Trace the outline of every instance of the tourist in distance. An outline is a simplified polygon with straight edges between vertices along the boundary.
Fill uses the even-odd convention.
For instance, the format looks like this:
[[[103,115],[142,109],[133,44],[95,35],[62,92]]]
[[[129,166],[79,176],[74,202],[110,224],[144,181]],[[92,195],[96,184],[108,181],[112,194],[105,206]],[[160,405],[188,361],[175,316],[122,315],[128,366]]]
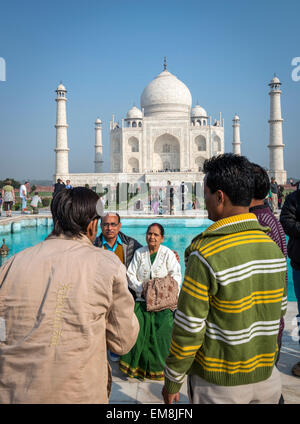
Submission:
[[[37,214],[39,213],[38,204],[41,203],[42,203],[42,199],[40,197],[38,191],[37,193],[37,190],[32,198],[30,205],[31,206],[33,210],[33,214]]]
[[[54,197],[51,203],[51,209],[54,226],[53,230],[46,240],[17,254],[8,260],[0,269],[0,309],[1,313],[0,328],[0,403],[33,403],[37,404],[78,403],[108,403],[111,384],[111,373],[106,354],[106,347],[118,354],[124,354],[130,350],[135,343],[140,326],[134,313],[134,301],[127,288],[126,268],[111,252],[96,248],[93,244],[97,233],[98,220],[103,212],[96,193],[84,187],[78,187],[70,190],[63,190]]]
[[[99,237],[97,237],[94,244],[98,247],[103,248],[112,252],[117,256],[127,269],[131,261],[136,250],[142,246],[138,241],[133,238],[128,236],[121,232],[121,221],[120,217],[118,213],[108,212],[101,217],[101,229],[102,231]],[[119,360],[119,355],[114,354],[113,352],[109,352],[110,359],[115,362]],[[131,292],[133,296],[135,296],[134,292]]]
[[[267,197],[270,187],[270,181],[267,172],[259,165],[253,163],[254,183],[254,192],[249,211],[255,214],[260,225],[271,228],[267,235],[279,246],[286,259],[287,255],[287,248],[285,234],[281,224],[272,212],[269,206],[265,202],[265,198]],[[278,353],[276,361],[276,365],[279,362],[280,350],[282,343],[282,336],[284,328],[284,320],[282,316],[280,323],[280,326],[278,336]],[[286,274],[286,284],[288,284],[287,273]]]
[[[70,180],[66,180],[66,184],[65,188],[68,189],[70,189],[74,187],[70,184]]]
[[[52,196],[54,197],[55,195],[66,187],[64,183],[61,178],[58,178],[57,181],[58,182],[54,184],[54,190]]]
[[[171,215],[175,214],[174,213],[174,188],[171,184],[171,181],[167,181],[166,194],[167,208],[167,212]]]
[[[147,306],[145,300],[145,293],[142,283],[157,278],[172,277],[176,283],[172,293],[175,298],[177,304],[178,288],[181,283],[181,268],[178,260],[174,252],[170,249],[162,244],[164,240],[164,227],[156,222],[148,226],[146,237],[147,246],[142,247],[135,252],[134,257],[128,269],[127,274],[129,282],[129,286],[136,294],[135,313],[139,321],[140,326],[140,330],[136,344],[128,354],[121,356],[120,361],[120,370],[130,377],[143,379],[148,378],[154,380],[163,380],[164,374],[165,358],[167,357],[170,345],[173,322],[173,315],[172,310],[168,307],[159,311],[147,311]]]
[[[282,206],[284,199],[284,186],[282,185],[278,185],[278,209],[281,209],[282,207]]]
[[[12,207],[15,202],[15,193],[14,188],[11,184],[11,181],[9,180],[8,179],[2,189],[2,195],[3,203],[3,207],[7,217],[11,217],[11,215]],[[0,214],[1,216],[1,212]]]
[[[29,183],[28,181],[24,181],[26,182],[20,186],[19,195],[21,199],[22,204],[21,209],[21,214],[26,214],[27,198],[27,192],[29,187]]]
[[[286,310],[287,305],[286,290],[286,260],[278,246],[266,235],[267,229],[259,224],[255,215],[249,212],[254,186],[253,167],[245,157],[231,154],[224,154],[204,161],[204,197],[209,218],[215,223],[192,240],[185,253],[187,265],[176,312],[169,356],[166,360],[165,375],[165,384],[162,393],[166,404],[179,400],[179,392],[187,372],[190,403],[278,403],[281,395],[281,385],[280,374],[275,365],[277,353],[277,339],[280,321]]]
[[[291,260],[291,265],[293,273],[293,279],[295,295],[297,300],[297,304],[298,310],[297,319],[299,339],[300,344],[300,192],[298,188],[295,191],[287,195],[281,211],[280,222],[285,232],[289,236],[288,245],[288,255]],[[292,367],[292,372],[295,376],[300,377],[300,361]]]
[[[185,207],[185,201],[186,203],[185,194],[189,193],[188,192],[188,188],[186,184],[185,184],[183,180],[180,185],[181,201],[181,210],[184,211]]]
[[[272,208],[273,213],[275,213],[278,208],[278,185],[274,177],[272,177],[271,180],[270,188],[271,192],[271,196]]]

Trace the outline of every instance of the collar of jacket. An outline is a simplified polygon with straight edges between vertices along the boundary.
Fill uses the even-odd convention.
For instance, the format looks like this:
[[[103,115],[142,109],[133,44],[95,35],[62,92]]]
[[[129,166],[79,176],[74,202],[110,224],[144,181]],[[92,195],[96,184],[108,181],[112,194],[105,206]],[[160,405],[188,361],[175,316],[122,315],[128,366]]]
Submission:
[[[200,234],[193,239],[191,243],[200,238],[213,236],[220,235],[226,235],[238,232],[252,230],[258,230],[262,231],[266,233],[270,231],[270,227],[265,227],[260,225],[255,214],[251,213],[242,214],[236,215],[222,219],[217,221]]]
[[[120,231],[118,234],[122,242],[123,243],[127,245],[128,245],[131,239],[131,237],[127,236],[123,233]],[[95,245],[101,247],[103,246],[102,239],[103,234],[101,233],[99,237],[96,238]]]
[[[269,206],[268,206],[264,204],[259,204],[261,205],[252,206],[254,207],[249,208],[249,212],[251,213],[256,210],[262,210],[266,209],[267,211],[271,211],[270,210]]]
[[[241,214],[232,216],[218,220],[204,231],[205,235],[206,236],[219,234],[217,235],[224,235],[242,231],[253,230],[260,230],[266,233],[266,232],[270,231],[269,227],[264,227],[260,225],[255,214],[251,213]]]

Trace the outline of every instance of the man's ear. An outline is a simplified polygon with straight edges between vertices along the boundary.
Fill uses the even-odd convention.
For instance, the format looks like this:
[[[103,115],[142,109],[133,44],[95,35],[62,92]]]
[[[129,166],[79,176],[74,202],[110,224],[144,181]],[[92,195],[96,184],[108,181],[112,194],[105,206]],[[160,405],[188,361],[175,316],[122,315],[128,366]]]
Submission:
[[[98,228],[98,219],[94,219],[94,220],[90,222],[87,228],[87,235],[89,239],[93,241],[96,237]]]
[[[224,192],[220,190],[217,190],[217,200],[218,204],[224,203]]]

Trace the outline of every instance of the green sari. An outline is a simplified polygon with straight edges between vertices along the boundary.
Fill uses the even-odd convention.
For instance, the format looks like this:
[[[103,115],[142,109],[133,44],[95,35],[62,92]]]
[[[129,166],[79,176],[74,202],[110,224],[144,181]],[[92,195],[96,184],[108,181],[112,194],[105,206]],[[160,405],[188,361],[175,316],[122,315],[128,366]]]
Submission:
[[[164,380],[164,374],[165,361],[169,353],[173,323],[173,312],[169,309],[157,312],[147,312],[146,307],[146,302],[141,301],[137,301],[134,310],[139,322],[140,328],[139,334],[135,345],[128,354],[121,356],[120,361],[120,370],[132,378],[138,378],[143,379],[147,378],[153,380]],[[150,256],[151,264],[155,260],[156,253]]]

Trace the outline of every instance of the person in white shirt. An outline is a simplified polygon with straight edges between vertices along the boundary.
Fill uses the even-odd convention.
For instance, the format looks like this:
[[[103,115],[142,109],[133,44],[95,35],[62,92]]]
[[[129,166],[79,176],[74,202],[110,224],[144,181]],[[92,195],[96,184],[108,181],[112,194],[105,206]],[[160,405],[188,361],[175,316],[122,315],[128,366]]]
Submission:
[[[29,183],[28,181],[24,181],[26,182],[20,186],[20,190],[19,194],[22,202],[22,212],[20,213],[24,214],[26,213],[27,197],[27,191]]]
[[[176,280],[179,288],[181,284],[181,267],[175,253],[167,247],[162,245],[164,238],[164,230],[163,226],[157,223],[153,223],[148,227],[146,235],[147,246],[142,247],[136,250],[127,271],[128,285],[136,293],[135,313],[139,321],[140,326],[140,330],[136,344],[128,354],[121,356],[120,361],[120,370],[129,376],[141,379],[163,380],[164,374],[165,359],[168,355],[170,346],[173,323],[173,313],[171,309],[166,309],[156,312],[147,310],[145,299],[143,296],[143,282],[156,278],[166,277],[168,274]]]
[[[38,208],[38,203],[42,203],[42,201],[40,197],[38,192],[35,192],[35,194],[32,198],[30,205],[31,206],[33,210],[33,214],[37,214],[39,213]]]

